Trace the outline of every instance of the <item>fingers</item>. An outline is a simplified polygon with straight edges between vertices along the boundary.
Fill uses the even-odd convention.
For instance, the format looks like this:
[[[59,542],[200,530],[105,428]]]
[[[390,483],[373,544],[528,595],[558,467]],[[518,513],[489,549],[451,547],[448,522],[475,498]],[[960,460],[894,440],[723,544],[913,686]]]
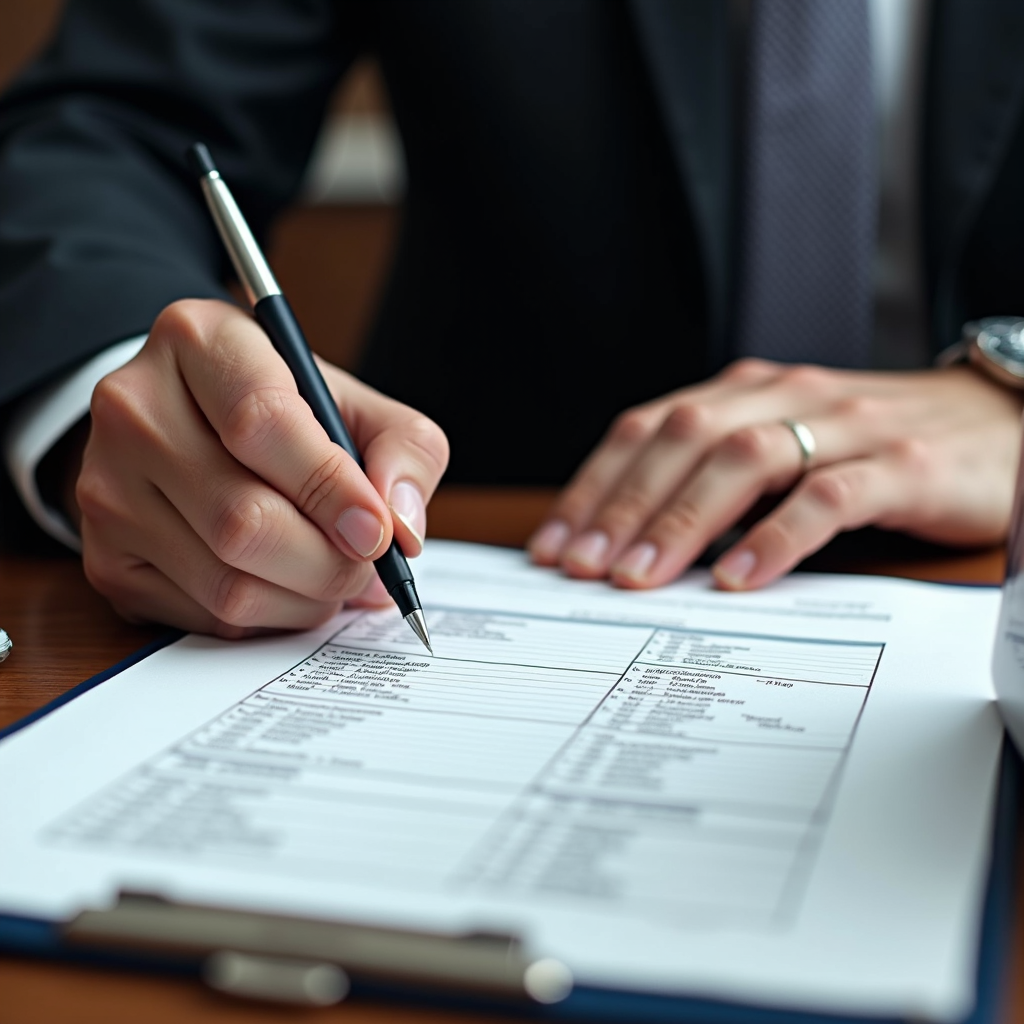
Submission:
[[[655,435],[664,414],[659,407],[649,406],[627,412],[618,418],[599,447],[587,460],[561,496],[548,522],[543,525],[527,543],[532,559],[539,564],[557,564],[571,537],[579,535],[620,478],[627,473],[630,465]],[[603,537],[583,534],[578,543],[583,557],[595,562],[603,556],[608,545]]]
[[[183,630],[214,635],[227,639],[239,639],[256,634],[259,630],[223,623],[193,601],[159,571],[144,561],[127,558],[117,567],[106,561],[95,561],[87,555],[84,562],[86,575],[92,585],[107,597],[115,611],[127,621],[136,624],[170,621]]]
[[[213,635],[232,640],[267,634],[275,630],[265,627],[249,627],[233,625],[221,621],[193,601],[159,571],[146,562],[127,561],[122,567],[123,577],[118,581],[124,588],[123,593],[117,589],[109,592],[103,589],[105,580],[103,575],[87,572],[87,577],[96,589],[107,596],[116,612],[130,623],[171,622],[177,627],[186,631]]]
[[[148,476],[183,520],[182,528],[194,532],[217,561],[282,588],[318,601],[336,604],[358,591],[364,574],[359,571],[359,563],[347,557],[284,496],[230,456],[184,394],[169,386],[158,414],[168,429],[164,436],[178,439],[175,452],[166,449],[166,442],[154,441],[165,457],[151,459]]]
[[[292,376],[260,328],[245,313],[214,303],[179,303],[166,309],[153,327],[172,344],[185,385],[227,452],[282,494],[350,558],[368,560],[380,555],[391,541],[392,523],[386,504],[356,464],[341,448],[331,442],[296,389]]]
[[[589,518],[586,529],[562,550],[559,561],[570,575],[597,579],[617,565],[619,574],[636,579],[654,569],[657,578],[670,571],[667,563],[655,566],[652,559],[676,548],[675,572],[698,553],[692,546],[709,542],[764,491],[781,489],[800,467],[799,450],[791,433],[777,423],[785,398],[780,388],[769,386],[738,391],[711,406],[688,403],[676,405]],[[639,552],[631,550],[639,536],[652,525],[657,554],[647,545]],[[629,549],[628,558],[619,566],[620,556]]]
[[[292,377],[261,331],[245,314],[220,302],[181,302],[168,307],[155,324],[146,345],[136,359],[102,381],[93,394],[90,436],[75,492],[81,508],[84,557],[90,579],[126,617],[154,619],[186,628],[233,636],[252,629],[306,628],[325,620],[348,600],[379,601],[371,559],[382,552],[393,535],[414,555],[422,545],[426,504],[448,460],[445,436],[428,420],[326,366],[335,395],[343,393],[368,453],[367,466],[373,481],[329,439],[297,392]]]
[[[890,515],[900,515],[922,498],[914,473],[908,473],[907,459],[899,453],[889,452],[884,455],[846,461],[809,473],[775,511],[756,524],[739,543],[719,559],[713,568],[716,580],[723,589],[742,590],[761,587],[783,575],[842,531],[860,527]]]
[[[742,360],[711,381],[622,414],[561,496],[550,518],[527,544],[535,562],[552,565],[559,561],[574,575],[601,576],[619,550],[631,539],[712,446],[738,427],[759,419],[771,419],[784,400],[769,388],[784,375],[784,367],[761,360]]]
[[[740,426],[775,417],[786,407],[786,389],[780,385],[795,371],[761,359],[742,359],[711,381],[629,411],[617,419],[602,442],[566,488],[550,518],[529,541],[530,556],[543,565],[559,562],[572,574],[600,577],[614,558],[716,443]]]
[[[717,446],[687,482],[662,505],[634,542],[615,561],[610,570],[613,581],[628,588],[658,586],[674,578],[697,557],[704,548],[727,527],[740,518],[763,494],[783,489],[797,479],[802,469],[802,456],[788,428],[776,422],[743,428],[733,433]]]
[[[859,459],[879,449],[890,428],[873,401],[857,400],[838,403],[833,414],[801,421],[816,442],[812,466],[806,466],[803,449],[791,428],[782,422],[763,423],[733,432],[704,461],[693,475],[656,513],[637,538],[612,564],[609,572],[616,584],[627,587],[657,586],[669,581],[686,568],[711,542],[744,515],[761,496],[786,490],[810,469],[807,479],[818,479],[814,468]],[[737,557],[733,572],[748,567],[749,556]]]
[[[325,601],[308,598],[222,562],[183,521],[171,504],[156,489],[141,487],[131,494],[100,491],[92,476],[93,484],[78,487],[85,514],[83,533],[84,568],[91,582],[127,618],[169,621],[184,628],[234,637],[261,627],[304,629],[321,623],[339,610],[342,600]],[[363,589],[370,567],[354,566],[353,593]],[[150,542],[154,535],[162,540],[157,546]]]
[[[449,447],[444,433],[433,421],[414,410],[377,392],[334,367],[323,364],[325,379],[340,408],[357,446],[363,454],[366,475],[376,491],[385,497],[392,516],[395,534],[404,553],[412,558],[421,552],[426,531],[426,507],[448,465]]]

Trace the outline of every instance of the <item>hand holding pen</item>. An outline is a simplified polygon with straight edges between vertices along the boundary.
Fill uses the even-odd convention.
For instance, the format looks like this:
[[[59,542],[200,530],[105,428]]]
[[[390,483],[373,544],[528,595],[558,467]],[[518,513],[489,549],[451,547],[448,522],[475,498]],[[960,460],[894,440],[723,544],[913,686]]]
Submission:
[[[438,427],[421,414],[370,389],[334,366],[319,364],[328,388],[366,461],[365,473],[326,433],[299,395],[293,376],[258,324],[237,306],[214,300],[184,300],[172,303],[157,318],[142,349],[129,362],[107,375],[93,391],[91,427],[77,488],[85,571],[95,587],[130,621],[159,621],[192,631],[235,637],[271,629],[303,629],[322,623],[347,602],[391,603],[371,564],[396,538],[409,557],[419,552],[425,527],[425,508],[447,463],[447,442]]]
[[[337,445],[363,470],[363,461],[319,370],[299,325],[234,199],[215,166],[206,145],[196,143],[188,152],[189,163],[199,178],[209,209],[257,320],[292,373],[299,392],[332,442]],[[417,637],[430,650],[427,626],[408,562],[393,538],[381,554],[379,547],[385,533],[382,528],[372,552],[375,568],[382,584]],[[365,510],[354,507],[341,515],[364,517]],[[373,526],[368,523],[371,536]]]

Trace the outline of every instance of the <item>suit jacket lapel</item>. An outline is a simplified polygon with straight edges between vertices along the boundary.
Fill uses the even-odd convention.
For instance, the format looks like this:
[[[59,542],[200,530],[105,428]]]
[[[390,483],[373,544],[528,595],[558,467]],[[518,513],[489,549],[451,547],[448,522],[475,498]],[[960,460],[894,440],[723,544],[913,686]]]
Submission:
[[[1024,108],[1024,4],[1019,0],[933,0],[923,148],[923,209],[926,260],[934,320],[933,334],[940,345],[953,342],[960,326],[956,281],[964,246]]]
[[[728,4],[720,0],[633,0],[630,4],[641,48],[648,62],[652,82],[684,189],[688,195],[704,260],[713,348],[712,364],[724,361],[732,243],[733,152],[732,61]]]

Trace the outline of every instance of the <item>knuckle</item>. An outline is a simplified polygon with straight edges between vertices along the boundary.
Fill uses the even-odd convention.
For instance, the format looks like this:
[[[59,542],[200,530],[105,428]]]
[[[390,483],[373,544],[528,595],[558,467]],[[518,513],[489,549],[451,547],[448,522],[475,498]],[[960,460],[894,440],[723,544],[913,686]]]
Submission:
[[[850,508],[855,498],[856,488],[855,472],[847,469],[812,472],[805,477],[802,488],[807,497],[818,505],[835,514],[842,514]]]
[[[833,380],[833,374],[826,368],[808,364],[798,364],[786,368],[784,375],[786,382],[792,389],[801,393],[820,395],[827,393]]]
[[[135,404],[136,390],[131,386],[129,374],[122,369],[106,375],[94,387],[90,401],[90,414],[94,429],[104,430],[119,427]]]
[[[690,500],[682,498],[676,500],[659,515],[657,526],[659,535],[670,538],[689,536],[700,531],[703,521],[698,507]]]
[[[244,626],[256,624],[262,605],[262,586],[255,578],[224,564],[212,582],[209,601],[207,608],[220,622],[235,626]]]
[[[168,451],[171,443],[160,421],[159,410],[163,400],[152,378],[134,364],[130,363],[102,378],[94,387],[90,399],[90,445],[94,441],[110,457],[122,458],[126,451]]]
[[[646,410],[636,408],[625,411],[617,416],[613,421],[608,434],[608,440],[611,444],[625,446],[634,446],[644,442],[652,433],[651,414]]]
[[[640,489],[632,486],[627,486],[619,489],[611,500],[595,519],[594,526],[607,529],[614,536],[626,532],[647,520],[652,511],[650,496]]]
[[[225,501],[215,521],[212,540],[212,550],[219,560],[231,565],[237,565],[255,558],[272,558],[282,542],[282,533],[273,498],[259,498],[247,493],[235,499]]]
[[[841,417],[870,422],[878,421],[884,415],[883,404],[876,396],[857,395],[842,399],[836,406],[836,411]]]
[[[207,343],[204,329],[205,314],[210,302],[196,299],[182,299],[171,303],[160,312],[152,325],[147,343],[158,346],[172,344],[187,346],[191,348],[205,348]]]
[[[450,450],[448,439],[441,427],[428,417],[416,414],[407,424],[405,429],[407,443],[422,456],[429,468],[440,478],[448,465]]]
[[[747,464],[766,462],[774,447],[771,424],[755,424],[738,429],[727,436],[723,441],[720,448],[721,454],[730,461]]]
[[[319,463],[307,477],[297,496],[296,505],[308,518],[313,518],[319,508],[330,502],[345,478],[341,449],[331,452]]]
[[[920,438],[903,438],[894,442],[891,446],[891,454],[902,469],[918,475],[924,475],[935,469],[936,455],[934,448]]]
[[[122,587],[121,574],[117,571],[115,560],[109,557],[109,553],[104,550],[98,550],[96,545],[87,545],[83,546],[82,561],[83,572],[88,582],[95,590],[113,603],[116,597],[120,594]]]
[[[266,386],[254,388],[241,396],[229,411],[225,419],[222,438],[226,446],[232,450],[258,449],[265,444],[269,436],[289,422],[295,414],[296,408],[291,395],[282,387]]]
[[[775,364],[763,359],[752,357],[744,357],[730,364],[721,374],[722,378],[738,383],[751,383],[762,379],[774,372],[776,368]]]
[[[712,413],[706,406],[690,403],[684,403],[674,407],[665,418],[660,429],[660,434],[668,440],[677,442],[694,441],[704,438],[711,432],[712,422]]]
[[[553,511],[555,515],[571,524],[580,525],[588,519],[592,510],[598,505],[603,495],[603,490],[597,481],[585,478],[581,478],[571,484],[568,490],[562,495]]]
[[[139,594],[133,583],[133,575],[122,559],[105,547],[91,542],[83,546],[82,563],[84,575],[92,588],[107,600],[117,615],[128,622],[137,624],[148,621],[148,617],[139,613]]]
[[[87,462],[78,476],[75,487],[75,499],[82,516],[89,521],[98,522],[108,521],[114,518],[117,505],[114,488],[104,473],[99,472]]]

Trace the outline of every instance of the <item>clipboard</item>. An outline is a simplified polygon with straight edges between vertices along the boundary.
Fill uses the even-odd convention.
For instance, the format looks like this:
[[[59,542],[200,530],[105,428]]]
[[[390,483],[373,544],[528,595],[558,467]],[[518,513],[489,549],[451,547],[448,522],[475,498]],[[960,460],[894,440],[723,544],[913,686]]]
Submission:
[[[505,1009],[553,1019],[638,1022],[698,1021],[713,1024],[810,1024],[869,1022],[868,1018],[766,1007],[698,997],[674,996],[574,985],[565,968],[556,961],[532,959],[519,936],[508,934],[447,935],[386,929],[354,922],[322,922],[206,906],[182,905],[141,893],[126,893],[110,911],[88,911],[66,923],[0,914],[0,952],[116,969],[191,976],[226,994],[308,1006],[333,1005],[351,994],[396,998],[452,1007]],[[1012,743],[1003,746],[991,856],[977,959],[974,1009],[962,1024],[993,1024],[999,1019],[1015,912],[1015,876],[1021,820],[1022,759]],[[184,635],[174,630],[1,731],[0,741],[116,675]],[[1011,552],[1024,553],[1024,529],[1011,540]],[[900,1018],[871,1017],[872,1024],[896,1024]],[[1014,681],[1024,695],[1024,670],[1018,668]],[[1018,494],[1017,524],[1024,505]],[[1004,663],[997,648],[993,663]]]

